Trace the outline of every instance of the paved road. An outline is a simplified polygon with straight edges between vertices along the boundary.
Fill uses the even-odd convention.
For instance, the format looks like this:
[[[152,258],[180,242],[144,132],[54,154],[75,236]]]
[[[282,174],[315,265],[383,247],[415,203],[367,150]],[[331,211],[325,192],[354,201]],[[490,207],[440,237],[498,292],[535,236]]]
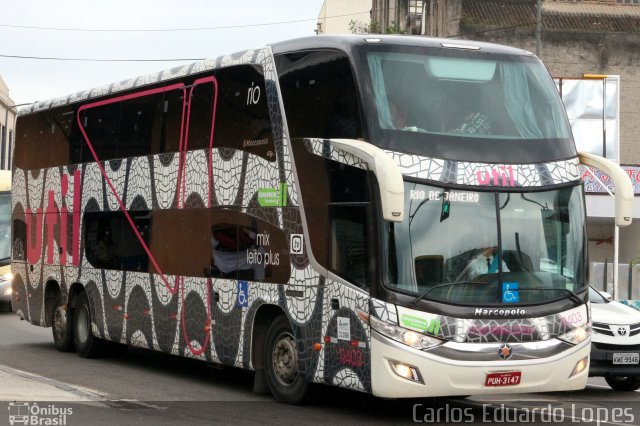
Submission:
[[[0,425],[9,424],[10,414],[38,413],[39,424],[50,424],[53,420],[66,425],[137,425],[268,424],[403,424],[416,422],[429,424],[448,423],[487,424],[491,422],[503,424],[598,424],[607,425],[640,424],[640,392],[618,393],[611,391],[602,379],[591,379],[587,389],[579,392],[496,396],[461,399],[383,400],[353,392],[321,386],[315,388],[308,405],[295,407],[277,403],[268,395],[252,394],[252,374],[234,369],[219,369],[198,361],[179,358],[149,351],[133,349],[124,357],[90,360],[58,352],[53,345],[49,329],[32,326],[10,313],[0,313]],[[28,407],[9,403],[14,400],[32,401]],[[34,398],[24,398],[25,393]]]

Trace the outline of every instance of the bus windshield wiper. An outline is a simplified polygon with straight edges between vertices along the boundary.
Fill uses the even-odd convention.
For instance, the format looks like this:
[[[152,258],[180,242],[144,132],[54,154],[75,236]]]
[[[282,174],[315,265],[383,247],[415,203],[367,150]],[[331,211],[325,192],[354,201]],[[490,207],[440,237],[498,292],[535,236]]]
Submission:
[[[549,287],[551,288],[546,288],[542,287],[544,288],[519,288],[518,291],[560,291],[568,293],[571,299],[579,305],[585,304],[584,303],[584,302],[576,293],[571,290],[564,288],[557,288]]]
[[[461,284],[487,284],[489,283],[478,281],[458,281],[454,282],[442,283],[431,287],[419,295],[407,304],[407,306],[413,306],[425,297],[432,291],[438,288],[447,287],[456,285]]]

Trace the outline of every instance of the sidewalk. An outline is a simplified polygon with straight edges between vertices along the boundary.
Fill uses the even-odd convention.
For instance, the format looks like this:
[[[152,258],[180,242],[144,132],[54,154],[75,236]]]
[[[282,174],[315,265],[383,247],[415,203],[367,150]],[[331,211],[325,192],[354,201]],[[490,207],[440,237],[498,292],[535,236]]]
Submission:
[[[19,370],[16,370],[0,364],[0,401],[102,401],[107,399],[107,395],[94,390],[83,388]]]

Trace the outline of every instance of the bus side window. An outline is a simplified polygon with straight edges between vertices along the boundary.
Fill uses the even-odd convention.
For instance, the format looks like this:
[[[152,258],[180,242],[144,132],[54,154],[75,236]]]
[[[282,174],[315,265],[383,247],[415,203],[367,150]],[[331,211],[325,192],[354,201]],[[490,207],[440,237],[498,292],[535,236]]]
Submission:
[[[280,55],[276,59],[284,105],[291,138],[348,138],[352,139],[363,138],[363,131],[356,88],[347,56],[343,52],[326,50],[302,54]]]
[[[162,94],[156,94],[154,95],[146,96],[129,99],[123,102],[119,125],[118,144],[118,157],[122,158],[149,155],[158,151],[160,133],[157,128],[161,126],[162,118],[163,102],[164,98]]]
[[[214,211],[210,230],[211,242],[211,266],[209,272],[210,276],[260,282],[284,284],[288,282],[290,277],[290,265],[288,245],[288,241],[283,231],[277,227],[247,214],[222,209]]]
[[[69,139],[60,116],[56,112],[46,111],[33,114],[20,118],[17,136],[20,140],[15,149],[15,163],[16,167],[27,170],[42,169],[69,162],[70,148]]]
[[[217,70],[215,75],[218,82],[218,91],[215,125],[215,134],[214,147],[222,147],[248,151],[269,161],[275,161],[274,151],[273,134],[267,102],[267,96],[265,82],[262,67],[254,65],[238,65]]]
[[[215,97],[215,86],[210,82],[206,82],[198,85],[192,88],[189,110],[189,116],[188,141],[187,150],[209,149],[210,141],[212,134],[211,127],[213,124],[213,116]]]
[[[99,160],[103,161],[118,158],[118,140],[119,136],[118,132],[120,121],[120,116],[122,104],[119,102],[86,109],[80,113],[80,121],[86,135],[86,142],[92,146]],[[89,162],[96,161],[92,152],[88,149],[83,149],[82,154],[82,162]]]
[[[330,269],[350,282],[364,288],[369,288],[370,279],[370,263],[368,221],[368,203],[358,204],[332,204],[328,205],[330,225],[329,262]]]
[[[151,237],[151,218],[150,211],[128,211],[135,226],[134,231],[124,213],[120,211],[114,212],[88,212],[84,214],[84,237],[86,257],[92,266],[98,268],[144,272],[148,272],[149,258],[138,237],[140,236],[147,246]]]
[[[26,224],[23,218],[13,219],[12,242],[12,256],[14,261],[26,261],[27,239]]]

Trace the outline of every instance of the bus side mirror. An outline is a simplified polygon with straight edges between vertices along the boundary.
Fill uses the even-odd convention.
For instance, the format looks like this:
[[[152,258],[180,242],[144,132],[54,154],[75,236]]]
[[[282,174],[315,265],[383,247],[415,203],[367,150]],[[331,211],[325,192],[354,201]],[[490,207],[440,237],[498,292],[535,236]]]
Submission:
[[[388,221],[395,222],[402,222],[404,215],[404,185],[402,173],[395,162],[392,157],[379,148],[369,143],[360,140],[344,139],[331,139],[330,142],[334,147],[349,153],[366,162],[370,170],[374,172],[379,186],[383,218]]]
[[[594,167],[606,173],[612,180],[614,184],[615,200],[615,222],[617,226],[629,226],[632,222],[632,214],[634,198],[633,186],[628,176],[622,168],[615,163],[600,156],[584,152],[578,152],[579,161],[584,165]]]

